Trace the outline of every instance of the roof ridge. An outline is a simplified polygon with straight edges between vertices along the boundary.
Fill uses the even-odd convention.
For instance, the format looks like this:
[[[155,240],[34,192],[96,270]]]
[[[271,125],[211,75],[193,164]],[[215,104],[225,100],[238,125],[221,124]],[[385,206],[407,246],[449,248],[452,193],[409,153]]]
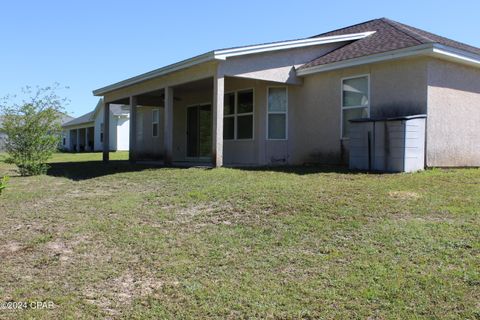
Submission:
[[[425,42],[416,37],[418,36],[428,40],[427,42],[435,42],[423,36],[412,30],[408,29],[408,32],[404,30],[404,25],[401,24],[393,20],[391,20],[387,18],[382,18],[381,20],[397,30],[402,33],[417,41],[421,44]]]

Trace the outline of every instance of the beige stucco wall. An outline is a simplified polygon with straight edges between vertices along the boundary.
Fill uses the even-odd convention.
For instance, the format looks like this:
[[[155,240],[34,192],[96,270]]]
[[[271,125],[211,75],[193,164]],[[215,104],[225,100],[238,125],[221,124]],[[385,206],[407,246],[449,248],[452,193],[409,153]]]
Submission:
[[[348,140],[341,140],[341,78],[346,77],[368,74],[370,75],[370,96],[371,116],[389,116],[410,113],[425,113],[427,102],[427,60],[423,58],[415,58],[367,65],[311,75],[305,77],[303,85],[289,91],[294,97],[294,101],[292,117],[289,122],[296,125],[293,133],[290,151],[290,162],[295,164],[310,163],[333,163],[346,162],[348,158]]]
[[[428,63],[428,109],[427,132],[427,166],[480,166],[480,70],[441,60],[433,59]]]
[[[164,125],[163,121],[164,117],[163,113],[165,108],[157,106],[137,106],[137,134],[136,139],[137,155],[138,159],[161,159],[164,151],[163,148],[164,144],[163,131]],[[153,114],[153,109],[158,109],[160,112],[159,135],[153,138],[152,116]],[[138,134],[139,129],[143,129],[143,134]]]

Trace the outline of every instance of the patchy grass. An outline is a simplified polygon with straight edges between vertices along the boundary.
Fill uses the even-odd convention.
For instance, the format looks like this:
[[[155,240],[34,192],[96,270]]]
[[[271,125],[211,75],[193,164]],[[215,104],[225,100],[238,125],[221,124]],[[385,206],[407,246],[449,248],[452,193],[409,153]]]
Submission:
[[[361,174],[333,168],[310,167],[266,169],[203,169],[153,168],[116,161],[107,166],[100,162],[101,154],[55,154],[48,176],[16,177],[11,165],[0,163],[0,175],[13,175],[8,187],[0,197],[0,301],[54,301],[55,307],[51,310],[0,311],[0,318],[133,318],[236,319],[241,318],[304,319],[349,319],[353,318],[388,319],[480,319],[480,169],[431,170],[415,174]],[[111,158],[126,159],[126,153],[114,153]]]

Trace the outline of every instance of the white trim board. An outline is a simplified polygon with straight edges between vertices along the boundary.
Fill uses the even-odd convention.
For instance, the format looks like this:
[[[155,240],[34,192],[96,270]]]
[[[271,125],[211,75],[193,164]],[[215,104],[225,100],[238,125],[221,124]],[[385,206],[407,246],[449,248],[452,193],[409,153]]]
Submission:
[[[328,64],[315,66],[305,69],[297,70],[297,76],[302,76],[329,71],[367,64],[403,58],[407,57],[424,55],[425,56],[431,56],[473,66],[480,67],[480,56],[469,52],[438,44],[432,43],[411,47],[362,57],[345,60]]]

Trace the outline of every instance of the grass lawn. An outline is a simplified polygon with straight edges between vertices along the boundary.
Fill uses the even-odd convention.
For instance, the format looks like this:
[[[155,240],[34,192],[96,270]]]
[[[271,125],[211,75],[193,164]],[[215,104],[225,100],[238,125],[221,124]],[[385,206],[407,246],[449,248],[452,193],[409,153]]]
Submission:
[[[480,169],[430,170],[415,174],[361,174],[333,168],[313,167],[265,169],[211,169],[151,168],[114,160],[108,166],[100,163],[101,153],[90,154],[56,154],[48,175],[33,177],[17,177],[13,166],[0,162],[0,175],[13,175],[8,186],[0,197],[0,301],[53,301],[55,305],[51,310],[0,310],[0,318],[43,318],[47,319],[94,318],[265,319],[413,319],[480,319]],[[126,159],[126,153],[115,153],[111,159]]]

